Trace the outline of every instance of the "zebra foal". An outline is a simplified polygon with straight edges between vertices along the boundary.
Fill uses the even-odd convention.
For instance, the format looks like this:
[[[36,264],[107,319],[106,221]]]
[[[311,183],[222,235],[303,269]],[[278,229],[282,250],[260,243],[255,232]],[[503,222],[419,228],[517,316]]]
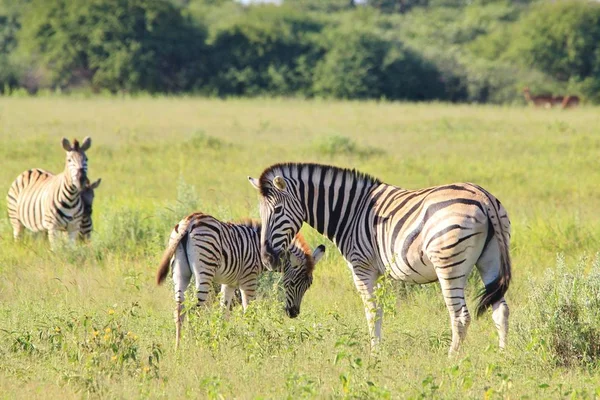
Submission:
[[[156,277],[157,284],[161,284],[166,277],[172,263],[175,297],[177,304],[175,313],[176,329],[176,348],[179,344],[183,317],[181,313],[186,291],[193,273],[195,281],[198,305],[205,304],[213,281],[221,283],[222,303],[224,307],[230,307],[236,288],[240,288],[244,311],[255,295],[258,284],[258,276],[262,272],[263,266],[260,255],[260,222],[249,220],[239,223],[223,222],[203,213],[194,213],[181,220],[172,230],[168,245],[159,264]],[[289,256],[280,270],[283,274],[283,283],[285,288],[286,312],[293,319],[299,315],[302,298],[312,283],[314,266],[323,256],[326,248],[322,245],[318,246],[313,253],[299,233],[293,240],[289,249]]]
[[[415,190],[408,190],[386,184],[371,176],[357,171],[316,164],[275,164],[264,170],[259,179],[249,178],[250,182],[260,193],[260,212],[262,221],[261,246],[263,260],[269,265],[276,267],[292,238],[305,222],[332,240],[341,252],[353,274],[355,285],[362,297],[373,347],[379,342],[381,335],[382,309],[376,303],[374,294],[377,279],[387,272],[394,279],[420,284],[438,281],[450,316],[452,331],[451,353],[457,351],[466,334],[471,319],[465,300],[464,291],[469,274],[476,265],[485,286],[477,308],[478,316],[492,306],[492,317],[499,334],[499,347],[505,347],[508,328],[509,309],[504,298],[511,279],[511,265],[509,252],[510,222],[506,211],[499,201],[482,187],[469,183],[458,183]]]
[[[87,136],[81,144],[75,139],[72,144],[64,137],[61,144],[66,152],[65,167],[63,172],[56,175],[41,169],[32,169],[25,171],[17,177],[10,187],[7,198],[7,206],[9,219],[13,229],[14,239],[18,240],[24,227],[34,232],[47,231],[51,247],[54,248],[57,232],[64,231],[68,232],[69,238],[73,244],[80,231],[83,212],[83,203],[80,195],[87,181],[87,157],[85,153],[91,145],[91,139]]]
[[[81,197],[83,205],[83,213],[80,230],[80,239],[86,241],[90,239],[93,228],[92,214],[93,210],[93,203],[95,195],[95,189],[97,189],[101,182],[101,179],[99,179],[91,184],[88,180],[84,188],[81,193]]]

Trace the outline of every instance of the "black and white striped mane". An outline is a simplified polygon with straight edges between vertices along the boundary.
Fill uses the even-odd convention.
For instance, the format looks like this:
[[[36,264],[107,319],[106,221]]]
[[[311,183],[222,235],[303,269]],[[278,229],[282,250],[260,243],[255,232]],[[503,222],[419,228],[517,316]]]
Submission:
[[[309,176],[315,173],[324,173],[331,172],[333,175],[346,174],[353,180],[357,180],[366,183],[377,185],[383,183],[378,178],[355,169],[343,168],[334,166],[311,163],[279,163],[266,168],[261,174],[259,179],[261,195],[266,196],[270,194],[273,187],[273,179],[278,175],[293,178],[301,175],[301,171],[305,169],[309,169]]]

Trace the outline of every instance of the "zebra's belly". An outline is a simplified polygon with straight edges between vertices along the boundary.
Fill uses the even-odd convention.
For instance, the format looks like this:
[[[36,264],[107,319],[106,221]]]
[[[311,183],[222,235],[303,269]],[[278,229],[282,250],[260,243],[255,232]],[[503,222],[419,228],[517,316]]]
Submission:
[[[407,282],[421,284],[429,283],[437,281],[438,279],[435,269],[426,257],[412,257],[404,258],[398,256],[391,258],[386,267],[393,279],[400,280]]]
[[[230,268],[222,267],[217,270],[213,280],[214,282],[219,284],[223,284],[234,287],[240,287],[240,284],[252,285],[253,282],[256,286],[257,277],[257,273],[250,271],[246,271],[242,268]]]

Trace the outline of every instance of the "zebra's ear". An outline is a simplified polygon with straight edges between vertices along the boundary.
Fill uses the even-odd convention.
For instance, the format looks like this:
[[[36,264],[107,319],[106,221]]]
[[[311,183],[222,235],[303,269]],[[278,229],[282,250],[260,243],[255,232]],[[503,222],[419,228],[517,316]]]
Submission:
[[[248,179],[250,183],[255,189],[260,190],[260,185],[258,179],[248,176]]]
[[[62,140],[62,145],[64,150],[68,152],[73,150],[71,144],[68,139],[63,137]]]
[[[282,191],[286,189],[286,183],[284,179],[280,176],[276,176],[273,180],[273,185],[278,189]]]
[[[91,138],[89,137],[85,137],[80,147],[81,151],[86,151],[90,148],[91,144]]]
[[[101,178],[99,178],[99,179],[90,185],[89,186],[90,189],[95,189],[99,187],[97,186],[99,186],[101,182]]]
[[[317,264],[325,254],[325,249],[326,249],[324,245],[319,245],[319,246],[315,248],[312,255],[313,257],[314,263]]]

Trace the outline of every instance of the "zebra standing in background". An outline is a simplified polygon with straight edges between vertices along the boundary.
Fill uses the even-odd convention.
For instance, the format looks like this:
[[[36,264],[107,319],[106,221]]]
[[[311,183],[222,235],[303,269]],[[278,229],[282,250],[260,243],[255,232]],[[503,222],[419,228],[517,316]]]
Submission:
[[[15,240],[19,239],[23,227],[35,232],[42,231],[47,231],[51,247],[54,248],[57,231],[67,231],[72,244],[80,231],[83,212],[83,204],[80,194],[84,187],[87,180],[87,157],[85,153],[91,145],[91,139],[87,136],[81,144],[75,139],[72,145],[67,138],[62,138],[62,145],[66,153],[65,171],[57,175],[40,169],[30,169],[19,175],[10,187],[7,198],[8,208],[8,214],[13,230]]]
[[[93,230],[92,213],[93,202],[95,195],[94,190],[97,189],[101,182],[101,178],[94,182],[90,184],[89,179],[87,180],[85,188],[82,191],[80,195],[83,203],[83,214],[81,222],[80,231],[80,239],[84,240],[88,240],[91,238],[91,234]]]
[[[316,164],[275,164],[263,171],[259,179],[249,178],[252,185],[260,191],[260,210],[262,221],[262,258],[268,265],[276,266],[289,243],[304,221],[329,238],[337,245],[352,271],[355,284],[364,302],[373,347],[380,341],[382,310],[376,303],[374,295],[377,279],[388,271],[392,278],[413,283],[422,284],[439,281],[452,324],[452,342],[450,353],[456,352],[465,336],[471,319],[465,302],[464,291],[469,273],[475,264],[485,285],[477,310],[478,316],[491,306],[493,310],[492,317],[499,333],[499,346],[504,349],[508,328],[509,309],[504,299],[511,277],[511,265],[509,251],[510,223],[506,210],[496,198],[479,186],[468,183],[458,183],[416,190],[407,190],[383,183],[375,178],[357,171]]]
[[[240,288],[244,310],[254,297],[258,284],[258,275],[262,272],[263,266],[260,255],[260,225],[258,221],[247,220],[238,224],[223,222],[209,215],[198,213],[194,213],[181,220],[172,230],[168,244],[157,270],[157,284],[161,284],[167,276],[170,264],[173,263],[173,274],[175,297],[177,307],[175,312],[176,328],[176,348],[179,344],[183,317],[181,313],[185,294],[193,273],[197,291],[198,306],[206,301],[213,281],[221,283],[222,305],[229,309],[236,287]],[[298,234],[291,243],[287,260],[282,269],[286,298],[286,311],[289,317],[294,318],[298,316],[303,296],[312,283],[312,275],[315,265],[323,255],[326,247],[319,245],[312,254],[302,236]]]

